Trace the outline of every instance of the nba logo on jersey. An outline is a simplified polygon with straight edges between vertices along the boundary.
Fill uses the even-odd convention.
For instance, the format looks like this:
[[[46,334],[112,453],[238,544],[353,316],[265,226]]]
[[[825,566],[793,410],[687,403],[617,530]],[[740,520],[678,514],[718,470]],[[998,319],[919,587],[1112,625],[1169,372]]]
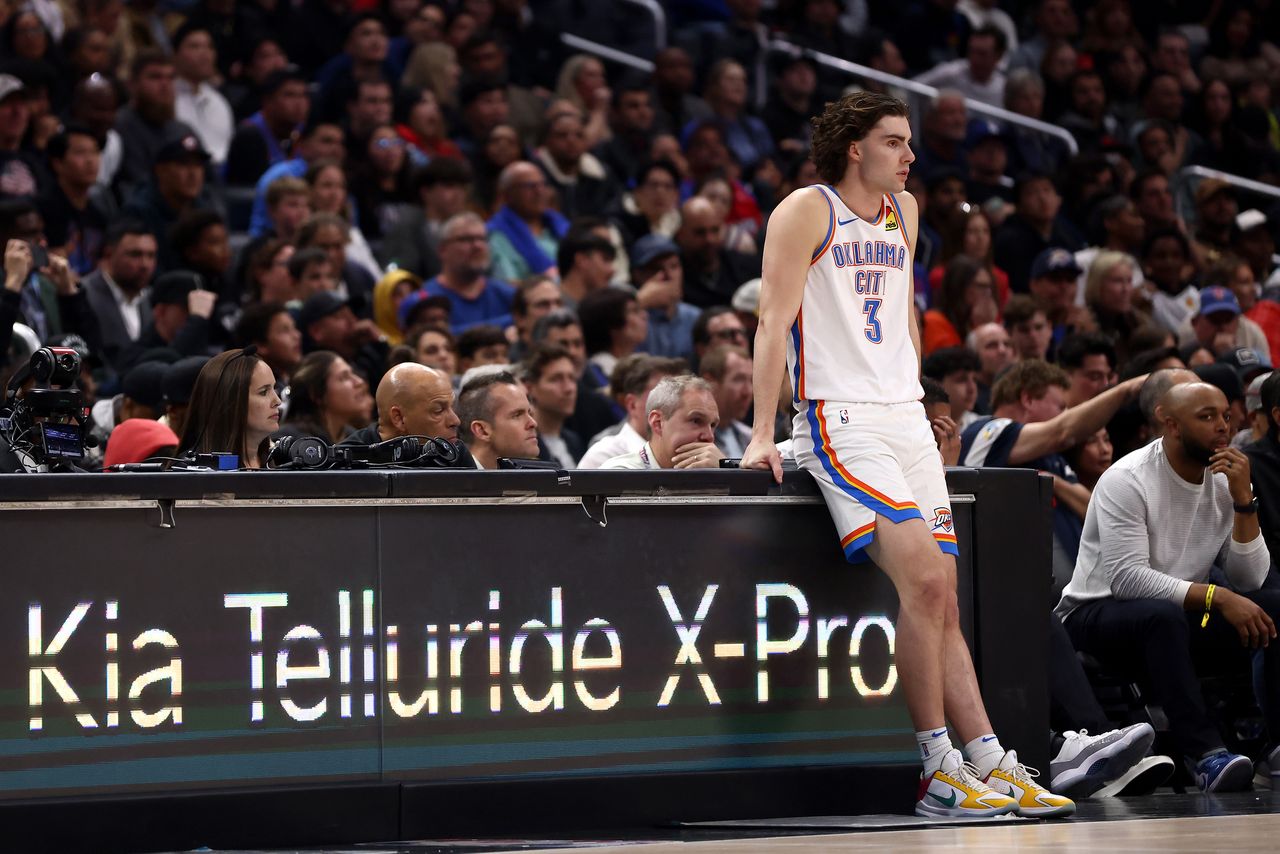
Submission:
[[[886,206],[884,217],[884,227],[885,231],[899,230],[899,227],[895,212],[892,206]]]
[[[839,413],[840,424],[848,424],[849,420],[848,409],[841,409]]]
[[[953,521],[952,512],[949,508],[943,507],[935,508],[935,516],[931,524],[933,530],[942,530],[948,532],[952,531],[953,527]]]

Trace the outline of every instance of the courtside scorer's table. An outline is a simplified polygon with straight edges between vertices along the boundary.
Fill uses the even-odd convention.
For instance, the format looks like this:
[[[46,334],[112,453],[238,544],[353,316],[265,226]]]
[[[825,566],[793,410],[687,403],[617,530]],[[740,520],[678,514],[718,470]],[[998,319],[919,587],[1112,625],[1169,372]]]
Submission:
[[[0,600],[0,814],[20,836],[5,843],[65,850],[87,839],[120,838],[122,847],[295,844],[497,831],[623,826],[669,821],[848,813],[852,791],[870,811],[897,811],[911,799],[918,761],[894,660],[896,597],[881,572],[844,563],[827,511],[808,475],[791,472],[779,489],[764,472],[362,472],[0,476],[4,595]],[[1032,471],[955,469],[947,473],[958,539],[960,615],[997,732],[1033,765],[1046,766],[1047,701],[1044,671],[1050,552],[1048,483]]]

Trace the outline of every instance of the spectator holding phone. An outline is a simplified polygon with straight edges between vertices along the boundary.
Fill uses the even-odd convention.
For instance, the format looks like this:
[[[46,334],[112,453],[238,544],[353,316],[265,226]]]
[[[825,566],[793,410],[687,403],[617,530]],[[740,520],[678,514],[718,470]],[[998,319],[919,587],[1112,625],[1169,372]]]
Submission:
[[[63,256],[50,256],[44,245],[43,220],[31,199],[0,199],[0,243],[4,248],[4,286],[0,301],[0,354],[7,353],[13,322],[21,322],[31,328],[42,341],[63,333],[74,332],[84,338],[92,352],[101,352],[101,340],[96,319],[86,295],[79,287],[79,279]]]

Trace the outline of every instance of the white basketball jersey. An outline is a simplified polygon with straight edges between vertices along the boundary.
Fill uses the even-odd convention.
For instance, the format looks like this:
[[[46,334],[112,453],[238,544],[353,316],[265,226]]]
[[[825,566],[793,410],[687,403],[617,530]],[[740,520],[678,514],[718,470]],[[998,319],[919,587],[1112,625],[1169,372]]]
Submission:
[[[910,308],[913,298],[912,263],[900,209],[894,195],[884,195],[877,220],[867,222],[854,214],[831,187],[813,185],[826,199],[830,214],[825,240],[812,256],[801,307],[788,338],[788,367],[797,409],[807,400],[831,400],[860,403],[902,403],[922,398],[917,355],[909,336]]]

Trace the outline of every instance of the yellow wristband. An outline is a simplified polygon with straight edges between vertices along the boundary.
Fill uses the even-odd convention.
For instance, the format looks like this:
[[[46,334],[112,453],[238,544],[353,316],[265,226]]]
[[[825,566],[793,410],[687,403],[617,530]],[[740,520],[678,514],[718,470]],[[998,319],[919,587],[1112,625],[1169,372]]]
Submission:
[[[1213,598],[1216,588],[1216,584],[1210,584],[1206,593],[1205,599],[1204,612],[1201,623],[1201,628],[1205,628],[1210,618],[1210,611]]]

